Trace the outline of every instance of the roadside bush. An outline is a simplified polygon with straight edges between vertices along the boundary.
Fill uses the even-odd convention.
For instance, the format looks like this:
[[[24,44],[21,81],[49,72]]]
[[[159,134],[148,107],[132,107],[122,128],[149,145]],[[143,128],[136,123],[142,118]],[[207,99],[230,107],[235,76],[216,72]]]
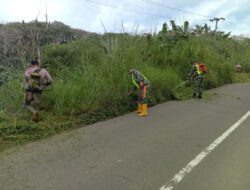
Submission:
[[[128,112],[135,109],[135,104],[136,96],[128,96],[127,90],[133,86],[128,71],[133,68],[137,69],[143,73],[151,82],[150,94],[151,100],[151,105],[174,99],[186,99],[191,96],[192,90],[189,84],[185,85],[177,89],[174,88],[186,80],[191,66],[190,63],[194,58],[205,63],[208,67],[209,72],[205,77],[205,85],[206,89],[213,88],[228,83],[232,83],[235,74],[234,67],[236,60],[243,65],[244,71],[248,71],[250,68],[248,61],[250,57],[250,45],[244,44],[239,44],[230,40],[216,40],[212,37],[206,36],[194,36],[183,39],[176,36],[173,43],[166,35],[163,39],[156,36],[149,37],[124,34],[107,34],[103,36],[95,36],[78,41],[59,45],[53,45],[45,46],[42,50],[42,61],[43,65],[51,74],[54,80],[53,86],[44,91],[42,98],[42,121],[38,124],[31,123],[29,113],[25,112],[17,115],[15,114],[22,105],[24,91],[23,90],[23,71],[15,71],[15,77],[3,84],[0,88],[0,142],[25,141],[41,138],[58,132],[64,130],[92,123],[114,117]],[[240,47],[244,48],[244,51],[240,51]]]

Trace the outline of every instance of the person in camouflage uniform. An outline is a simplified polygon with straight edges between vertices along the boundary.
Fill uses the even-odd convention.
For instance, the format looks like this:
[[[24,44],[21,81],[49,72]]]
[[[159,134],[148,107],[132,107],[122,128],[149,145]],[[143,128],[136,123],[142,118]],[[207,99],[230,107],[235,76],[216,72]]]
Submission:
[[[195,96],[198,95],[198,98],[202,98],[202,94],[204,89],[204,73],[200,71],[199,66],[199,62],[195,60],[191,62],[191,69],[188,75],[189,80],[191,80],[193,87],[193,97],[197,97]]]
[[[148,107],[150,82],[144,75],[137,70],[135,69],[131,69],[129,72],[130,76],[131,74],[133,85],[134,83],[134,87],[130,92],[130,94],[136,91],[137,90],[139,90],[138,103],[138,108],[136,112],[137,112],[139,116],[144,116],[148,115]]]
[[[46,86],[50,85],[52,83],[52,79],[50,75],[46,69],[42,68],[39,66],[39,62],[36,60],[32,60],[30,66],[25,70],[24,77],[25,97],[24,104],[25,108],[33,114],[32,116],[32,120],[36,122],[39,120],[40,101],[42,93]],[[33,100],[34,107],[29,106]]]

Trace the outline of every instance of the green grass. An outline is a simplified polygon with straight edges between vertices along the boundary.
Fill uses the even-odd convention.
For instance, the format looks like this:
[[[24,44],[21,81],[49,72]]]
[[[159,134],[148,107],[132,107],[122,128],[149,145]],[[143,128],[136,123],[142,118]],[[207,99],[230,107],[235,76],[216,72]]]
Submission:
[[[250,44],[246,43],[238,43],[229,39],[215,39],[209,36],[191,37],[184,39],[180,38],[172,39],[153,36],[149,38],[141,36],[130,36],[126,34],[113,35],[109,34],[103,36],[93,37],[71,43],[60,45],[53,45],[47,46],[42,49],[42,56],[43,65],[52,74],[54,81],[53,86],[44,92],[42,97],[41,114],[42,118],[39,123],[34,123],[30,121],[31,114],[24,110],[16,114],[17,110],[21,109],[23,98],[23,85],[22,83],[23,71],[15,71],[14,77],[10,80],[2,85],[0,91],[0,127],[0,151],[9,147],[50,136],[66,130],[69,130],[118,116],[130,112],[135,109],[135,96],[127,96],[127,90],[132,87],[131,79],[127,73],[131,68],[135,68],[141,71],[150,80],[151,84],[150,92],[151,96],[151,106],[170,100],[182,100],[189,99],[192,94],[192,89],[189,83],[177,89],[174,88],[187,79],[187,74],[190,68],[190,60],[197,59],[207,64],[209,71],[204,82],[207,90],[228,83],[249,81],[250,77],[249,73],[244,73],[239,76],[235,74],[234,67],[235,63],[241,63],[244,67],[244,72],[247,72],[250,67],[247,61],[250,57]],[[210,95],[206,96],[209,100]]]
[[[236,83],[241,83],[250,82],[250,73],[235,73],[233,76],[233,82]]]

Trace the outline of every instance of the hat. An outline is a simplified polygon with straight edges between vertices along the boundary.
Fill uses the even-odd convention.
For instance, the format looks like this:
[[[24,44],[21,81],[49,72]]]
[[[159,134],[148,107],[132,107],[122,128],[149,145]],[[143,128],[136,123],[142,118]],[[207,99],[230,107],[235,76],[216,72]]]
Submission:
[[[191,64],[198,62],[197,60],[193,60],[192,59]]]
[[[31,65],[37,65],[38,63],[38,61],[36,60],[32,60],[31,63]]]
[[[134,72],[137,70],[133,68],[133,70],[132,68],[129,72],[129,74],[135,73]]]

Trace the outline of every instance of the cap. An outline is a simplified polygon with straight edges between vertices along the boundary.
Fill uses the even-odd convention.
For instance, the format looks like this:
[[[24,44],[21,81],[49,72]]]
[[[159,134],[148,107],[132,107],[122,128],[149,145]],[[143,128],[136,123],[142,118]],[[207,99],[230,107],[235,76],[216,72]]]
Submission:
[[[129,72],[129,74],[131,74],[135,72],[137,70],[135,69],[131,69]]]
[[[197,60],[193,60],[192,59],[191,64],[198,62]]]
[[[31,63],[31,65],[37,65],[38,63],[38,61],[36,60],[32,60]]]

